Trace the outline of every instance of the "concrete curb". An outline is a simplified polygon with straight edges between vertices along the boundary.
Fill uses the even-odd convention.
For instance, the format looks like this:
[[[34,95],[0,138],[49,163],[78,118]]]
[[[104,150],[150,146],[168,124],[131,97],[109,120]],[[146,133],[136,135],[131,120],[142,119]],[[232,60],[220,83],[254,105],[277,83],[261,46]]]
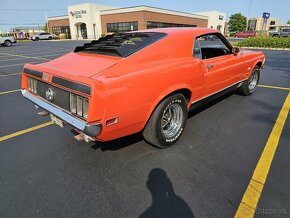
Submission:
[[[251,49],[266,50],[271,50],[286,51],[290,51],[290,48],[274,48],[260,47],[242,47],[240,48],[247,49]]]

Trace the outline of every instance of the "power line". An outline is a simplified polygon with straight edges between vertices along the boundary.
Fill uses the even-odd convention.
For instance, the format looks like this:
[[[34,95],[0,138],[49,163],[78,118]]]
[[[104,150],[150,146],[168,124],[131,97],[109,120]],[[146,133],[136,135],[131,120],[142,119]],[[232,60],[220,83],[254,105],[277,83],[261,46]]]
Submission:
[[[42,12],[45,11],[43,12],[48,11],[63,11],[67,9],[5,9],[1,8],[0,11],[38,11]]]
[[[0,23],[0,25],[9,25],[7,26],[12,25],[34,25],[45,24],[45,22],[41,22],[37,23],[27,23],[23,24],[22,22],[22,24],[18,23]]]

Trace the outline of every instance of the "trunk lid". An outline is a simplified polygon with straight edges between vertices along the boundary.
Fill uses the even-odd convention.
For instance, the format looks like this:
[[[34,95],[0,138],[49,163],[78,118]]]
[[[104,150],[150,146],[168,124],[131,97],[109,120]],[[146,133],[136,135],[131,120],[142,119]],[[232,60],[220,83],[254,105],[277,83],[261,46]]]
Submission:
[[[43,68],[48,69],[48,71],[56,71],[61,72],[75,76],[80,76],[90,78],[101,73],[105,70],[111,67],[117,63],[120,58],[116,57],[109,57],[111,56],[106,57],[99,55],[86,54],[78,53],[73,53],[73,52],[64,55],[51,61],[39,64],[37,65]]]

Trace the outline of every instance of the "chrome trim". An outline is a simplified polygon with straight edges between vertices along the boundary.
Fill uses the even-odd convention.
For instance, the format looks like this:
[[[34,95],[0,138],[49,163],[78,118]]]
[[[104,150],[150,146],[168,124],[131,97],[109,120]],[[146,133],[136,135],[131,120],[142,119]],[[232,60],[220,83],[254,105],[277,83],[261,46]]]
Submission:
[[[239,84],[240,87],[240,84],[238,83],[242,83],[248,79],[244,79],[246,80],[242,80],[238,82],[224,88],[220,90],[209,95],[203,97],[199,99],[192,102],[191,104],[193,104],[199,101],[209,97],[216,94],[229,88],[235,85]]]
[[[60,119],[74,127],[82,131],[86,134],[89,129],[90,126],[92,128],[96,131],[90,131],[89,130],[88,135],[94,137],[98,135],[101,131],[101,129],[102,125],[98,123],[96,124],[88,124],[88,123],[77,118],[72,115],[65,112],[59,108],[45,101],[40,99],[23,88],[21,91],[23,96],[31,101],[38,106],[60,118]]]

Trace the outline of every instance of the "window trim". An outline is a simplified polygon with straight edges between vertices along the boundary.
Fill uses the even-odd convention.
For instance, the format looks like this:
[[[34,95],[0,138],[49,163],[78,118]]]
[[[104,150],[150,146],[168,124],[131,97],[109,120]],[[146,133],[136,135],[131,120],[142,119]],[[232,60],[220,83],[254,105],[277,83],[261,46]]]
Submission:
[[[199,60],[209,60],[207,59],[200,59],[195,57],[193,53],[194,46],[195,42],[196,39],[197,41],[197,38],[209,35],[216,35],[225,45],[229,50],[231,52],[228,54],[224,55],[211,58],[210,58],[211,60],[216,58],[223,57],[229,55],[233,55],[233,51],[232,53],[233,47],[226,39],[221,33],[217,32],[212,32],[214,33],[209,33],[197,35],[194,39],[193,43],[192,54],[193,57]]]

